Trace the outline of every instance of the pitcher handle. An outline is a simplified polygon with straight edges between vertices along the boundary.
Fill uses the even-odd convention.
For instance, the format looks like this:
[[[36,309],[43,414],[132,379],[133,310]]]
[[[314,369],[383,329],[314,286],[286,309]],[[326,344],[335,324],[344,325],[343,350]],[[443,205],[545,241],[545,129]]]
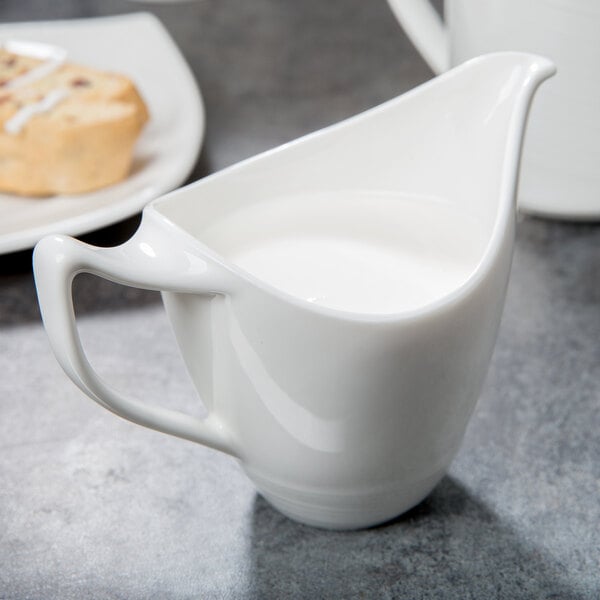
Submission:
[[[173,252],[167,253],[149,244],[134,237],[123,245],[112,248],[95,247],[66,236],[54,235],[42,239],[36,246],[33,257],[34,273],[42,318],[53,350],[61,366],[76,385],[97,403],[114,413],[137,424],[202,444],[237,457],[229,432],[216,415],[212,414],[202,420],[177,411],[145,403],[122,395],[104,382],[91,366],[83,350],[75,319],[72,295],[72,281],[77,274],[87,272],[115,282],[145,289],[186,292],[205,294],[225,293],[221,287],[223,283],[201,260],[191,261],[189,256],[184,256],[179,260],[173,260]]]
[[[409,38],[421,54],[424,59],[437,76],[450,68],[450,57],[449,36],[447,28],[438,13],[428,0],[387,0],[396,17],[400,22]]]

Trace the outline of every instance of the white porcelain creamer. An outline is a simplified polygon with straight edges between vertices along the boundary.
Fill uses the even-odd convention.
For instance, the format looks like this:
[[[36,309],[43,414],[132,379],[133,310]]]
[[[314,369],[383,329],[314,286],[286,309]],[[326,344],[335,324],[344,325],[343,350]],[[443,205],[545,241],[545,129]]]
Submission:
[[[145,209],[140,228],[130,241],[116,248],[95,248],[61,235],[44,238],[35,249],[34,266],[41,311],[53,349],[69,377],[97,403],[130,420],[234,455],[262,494],[286,515],[305,523],[332,528],[359,528],[386,521],[420,502],[440,480],[457,451],[483,383],[499,325],[510,268],[515,216],[514,198],[522,136],[531,99],[537,86],[555,71],[550,61],[530,54],[504,53],[477,58],[398,98],[338,124],[234,166],[156,200]],[[190,375],[209,414],[202,420],[121,395],[95,373],[84,355],[76,329],[70,289],[73,277],[84,270],[131,286],[162,290],[164,302]]]
[[[387,0],[411,39],[435,73],[440,73],[470,58],[490,52],[509,50],[533,52],[549,57],[558,66],[558,75],[540,93],[530,117],[525,142],[519,191],[519,206],[525,211],[543,216],[573,220],[600,220],[600,79],[597,74],[600,67],[600,2],[594,0],[444,0],[445,24],[440,18],[428,0]]]

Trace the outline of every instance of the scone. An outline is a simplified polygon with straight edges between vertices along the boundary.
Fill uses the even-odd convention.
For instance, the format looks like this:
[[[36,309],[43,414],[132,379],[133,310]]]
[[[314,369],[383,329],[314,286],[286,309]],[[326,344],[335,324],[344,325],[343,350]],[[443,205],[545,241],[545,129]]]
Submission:
[[[134,145],[148,117],[148,110],[133,83],[126,77],[60,61],[54,63],[0,48],[0,190],[23,195],[36,196],[85,193],[118,182],[127,176],[131,167]]]

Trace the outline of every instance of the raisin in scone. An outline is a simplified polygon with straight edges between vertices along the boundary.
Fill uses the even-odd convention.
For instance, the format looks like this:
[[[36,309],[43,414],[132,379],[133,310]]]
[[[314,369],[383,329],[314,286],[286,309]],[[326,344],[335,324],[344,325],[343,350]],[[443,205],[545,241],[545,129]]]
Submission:
[[[148,117],[147,108],[132,82],[123,76],[68,63],[47,66],[43,60],[29,56],[16,54],[0,47],[0,190],[17,194],[40,196],[56,194],[74,194],[88,192],[118,182],[127,176],[131,167],[134,145]]]

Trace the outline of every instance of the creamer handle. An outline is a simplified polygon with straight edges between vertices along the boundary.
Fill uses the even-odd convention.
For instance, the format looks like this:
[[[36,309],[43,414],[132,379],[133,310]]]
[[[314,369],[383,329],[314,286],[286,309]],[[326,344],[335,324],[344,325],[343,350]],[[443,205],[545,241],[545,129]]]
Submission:
[[[101,248],[88,245],[66,236],[55,235],[44,238],[36,245],[33,258],[34,272],[41,314],[53,350],[60,364],[73,382],[91,398],[112,412],[135,423],[169,434],[200,443],[235,456],[235,451],[227,429],[215,415],[211,414],[203,420],[176,411],[145,403],[125,396],[108,386],[92,368],[84,353],[76,325],[72,296],[72,282],[77,273],[88,272],[122,284],[148,289],[212,294],[219,293],[220,282],[215,280],[206,264],[199,260],[191,260],[187,254],[173,260],[173,255],[134,237],[125,244],[112,248]]]
[[[448,31],[440,16],[428,0],[388,0],[390,6],[395,15],[402,25],[408,36],[435,74],[441,74],[450,68],[450,52]]]

